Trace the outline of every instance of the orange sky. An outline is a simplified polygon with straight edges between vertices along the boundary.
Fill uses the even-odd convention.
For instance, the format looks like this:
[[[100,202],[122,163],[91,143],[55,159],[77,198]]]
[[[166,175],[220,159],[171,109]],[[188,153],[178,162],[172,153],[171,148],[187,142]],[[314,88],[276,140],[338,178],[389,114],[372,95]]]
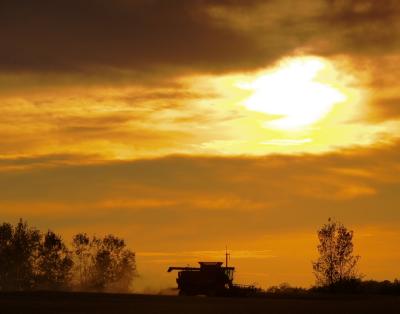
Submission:
[[[21,216],[36,227],[54,229],[69,240],[73,233],[84,231],[97,234],[112,233],[123,236],[137,253],[139,277],[136,289],[150,291],[174,285],[174,275],[165,273],[168,266],[194,264],[201,259],[223,259],[225,244],[231,249],[232,262],[237,268],[237,281],[265,287],[283,282],[306,286],[314,283],[310,261],[316,256],[316,229],[333,216],[355,231],[355,251],[361,256],[360,269],[366,278],[391,279],[399,277],[400,251],[396,245],[400,239],[400,91],[397,84],[400,71],[400,4],[394,0],[235,1],[231,0],[156,1],[35,1],[31,3],[12,0],[0,4],[0,111],[0,211],[2,220],[14,222]]]

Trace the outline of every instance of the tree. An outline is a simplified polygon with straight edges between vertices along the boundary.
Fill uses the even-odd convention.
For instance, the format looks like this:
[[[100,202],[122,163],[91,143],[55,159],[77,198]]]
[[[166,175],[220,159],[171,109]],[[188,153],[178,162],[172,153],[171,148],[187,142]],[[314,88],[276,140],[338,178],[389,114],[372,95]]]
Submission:
[[[91,255],[91,242],[89,238],[86,233],[79,233],[74,236],[72,244],[74,256],[76,257],[75,262],[75,271],[77,272],[78,280],[78,284],[81,289],[87,287],[89,282],[89,267],[91,260],[90,261]]]
[[[51,231],[44,234],[37,230],[28,226],[21,218],[15,226],[8,223],[0,224],[0,291],[15,290],[19,291],[36,289],[63,290],[73,286],[73,278],[77,278],[79,283],[77,288],[83,290],[129,292],[136,273],[135,253],[127,248],[124,240],[113,235],[109,235],[102,238],[90,238],[84,233],[77,234],[73,239],[73,250],[70,252],[60,236]]]
[[[20,220],[14,228],[11,224],[3,223],[0,227],[0,268],[1,272],[0,279],[0,288],[3,290],[26,290],[33,289],[36,283],[35,262],[38,256],[38,250],[42,236],[38,230],[28,227],[27,223]]]
[[[331,286],[340,282],[342,282],[360,278],[356,268],[360,256],[353,256],[353,231],[347,229],[344,225],[339,222],[334,221],[329,218],[328,223],[324,225],[318,232],[319,245],[318,246],[319,257],[313,264],[313,270],[316,277],[317,284],[321,286]]]
[[[74,253],[75,257],[78,262],[77,267],[80,274],[80,289],[86,290],[103,291],[114,291],[125,292],[129,291],[136,273],[135,253],[127,248],[124,240],[112,235],[108,235],[103,238],[94,237],[90,240],[86,234],[77,234],[73,239]]]
[[[10,257],[12,250],[11,243],[12,245],[13,231],[13,226],[8,223],[3,223],[0,227],[0,286],[0,290],[6,290],[10,284],[12,280],[11,271],[12,266]]]
[[[101,239],[94,238],[93,241],[96,248],[95,254],[93,256],[93,271],[91,272],[93,275],[93,287],[101,291],[129,291],[134,278],[136,275],[136,271],[135,254],[127,248],[124,240],[112,235],[108,235]]]
[[[118,268],[117,272],[118,276],[116,281],[114,285],[114,290],[117,291],[126,292],[130,290],[133,280],[137,276],[136,269],[135,253],[126,249],[122,251],[120,260],[118,264]]]
[[[72,275],[72,270],[73,262],[70,253],[63,242],[60,236],[49,230],[45,235],[40,247],[37,265],[38,286],[43,289],[54,290],[64,290],[69,287]]]

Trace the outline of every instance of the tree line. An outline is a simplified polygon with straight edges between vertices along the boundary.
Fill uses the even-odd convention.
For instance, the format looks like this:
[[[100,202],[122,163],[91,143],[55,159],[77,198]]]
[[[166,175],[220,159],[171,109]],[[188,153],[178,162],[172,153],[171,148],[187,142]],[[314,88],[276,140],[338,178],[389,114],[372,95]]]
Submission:
[[[101,238],[94,236],[90,237],[85,233],[79,233],[73,236],[70,249],[65,243],[61,237],[52,231],[43,232],[31,227],[21,219],[15,226],[8,223],[0,224],[0,291],[53,290],[95,291],[106,292],[127,292],[131,290],[134,279],[137,275],[135,253],[128,249],[124,240],[113,235],[107,235]],[[286,284],[269,288],[266,292],[276,294],[294,294],[314,292],[350,292],[392,294],[400,294],[400,282],[396,280],[392,282],[388,281],[379,282],[370,280],[362,281],[363,275],[359,273],[357,266],[360,256],[354,254],[353,231],[346,228],[342,223],[330,219],[317,232],[319,243],[317,247],[318,257],[312,264],[313,271],[316,278],[316,285],[310,289],[296,288]]]
[[[60,236],[50,230],[44,233],[30,226],[21,219],[15,226],[9,223],[3,223],[0,227],[0,291],[59,290],[126,292],[130,290],[134,279],[137,275],[136,268],[135,253],[128,249],[124,240],[113,235],[107,235],[101,238],[94,236],[90,237],[85,233],[80,233],[73,236],[71,248],[68,247]]]

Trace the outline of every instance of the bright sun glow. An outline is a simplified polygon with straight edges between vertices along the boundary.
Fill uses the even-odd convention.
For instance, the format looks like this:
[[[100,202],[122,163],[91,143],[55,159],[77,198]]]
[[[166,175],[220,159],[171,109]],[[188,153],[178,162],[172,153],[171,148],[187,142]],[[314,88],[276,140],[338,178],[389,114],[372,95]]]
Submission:
[[[313,57],[305,58],[291,59],[285,62],[280,63],[278,67],[270,71],[264,73],[253,81],[249,83],[239,83],[237,86],[243,89],[253,91],[252,95],[243,102],[248,109],[276,116],[276,118],[266,124],[269,127],[280,129],[288,129],[299,128],[313,124],[322,118],[330,112],[335,104],[346,101],[346,95],[336,88],[324,81],[323,73],[329,69],[330,65],[322,59]]]
[[[359,123],[359,117],[363,112],[370,96],[365,89],[363,75],[354,68],[348,59],[330,59],[313,56],[297,56],[280,60],[273,66],[252,72],[215,76],[207,75],[188,78],[182,83],[190,85],[193,90],[202,95],[210,95],[206,98],[193,99],[191,104],[193,108],[209,108],[218,118],[210,129],[212,140],[205,140],[198,146],[199,152],[210,151],[222,154],[257,154],[282,153],[324,152],[354,145],[368,145],[375,140],[375,135],[381,133],[388,126],[366,126]]]

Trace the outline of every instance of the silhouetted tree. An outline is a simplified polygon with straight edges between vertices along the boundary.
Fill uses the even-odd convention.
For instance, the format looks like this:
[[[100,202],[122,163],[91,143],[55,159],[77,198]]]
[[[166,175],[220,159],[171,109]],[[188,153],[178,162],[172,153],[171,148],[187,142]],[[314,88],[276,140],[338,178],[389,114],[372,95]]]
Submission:
[[[136,264],[135,253],[126,249],[122,251],[120,260],[118,264],[117,276],[117,280],[114,285],[114,289],[117,291],[125,292],[130,290],[132,283],[134,279],[137,275],[136,270]]]
[[[12,244],[13,234],[14,230],[12,225],[8,223],[3,223],[0,227],[0,290],[6,290],[9,286],[12,280],[12,275],[11,277],[12,270],[12,266],[11,262],[10,257],[12,250]]]
[[[42,289],[57,290],[63,290],[69,287],[72,275],[72,270],[73,262],[70,253],[63,242],[60,236],[49,230],[45,235],[42,243],[39,249],[39,254],[37,264],[38,287]]]
[[[34,288],[36,281],[35,265],[38,255],[38,250],[40,246],[41,237],[42,237],[39,231],[33,228],[29,228],[26,222],[23,222],[21,218],[15,227],[7,223],[3,223],[0,227],[0,286],[2,290],[28,290]]]
[[[92,247],[94,247],[94,252],[92,258],[92,262],[90,272],[91,275],[89,283],[90,288],[100,291],[106,290],[107,286],[113,281],[112,258],[110,250],[104,247],[102,240],[95,237],[92,240]]]
[[[352,280],[360,278],[356,268],[359,256],[353,256],[353,231],[348,230],[343,224],[329,219],[327,224],[324,225],[318,232],[319,246],[318,244],[319,259],[312,263],[318,286],[331,286],[340,282]]]
[[[72,245],[73,247],[73,251],[75,258],[75,270],[77,273],[78,280],[78,284],[81,289],[87,287],[89,282],[89,268],[91,261],[91,242],[89,238],[86,233],[79,233],[73,237]]]
[[[108,291],[129,291],[136,273],[135,253],[128,249],[123,239],[110,235],[100,238],[95,237],[91,239],[84,233],[77,234],[73,239],[73,250],[69,251],[60,236],[51,231],[43,235],[39,230],[30,227],[21,220],[14,226],[8,223],[0,224],[0,291],[11,290],[29,290],[34,289],[63,290],[73,286],[73,278],[78,278],[77,288],[83,290]]]
[[[135,254],[128,249],[126,247],[124,240],[112,235],[108,235],[101,239],[93,239],[96,249],[94,256],[93,272],[94,278],[93,282],[95,287],[100,290],[113,291],[128,291],[134,278],[136,271]]]
[[[77,269],[80,269],[80,288],[98,291],[129,291],[136,273],[135,254],[127,248],[124,240],[109,234],[102,239],[94,237],[90,239],[84,234],[77,234],[73,240],[75,258],[79,261],[80,265]]]

